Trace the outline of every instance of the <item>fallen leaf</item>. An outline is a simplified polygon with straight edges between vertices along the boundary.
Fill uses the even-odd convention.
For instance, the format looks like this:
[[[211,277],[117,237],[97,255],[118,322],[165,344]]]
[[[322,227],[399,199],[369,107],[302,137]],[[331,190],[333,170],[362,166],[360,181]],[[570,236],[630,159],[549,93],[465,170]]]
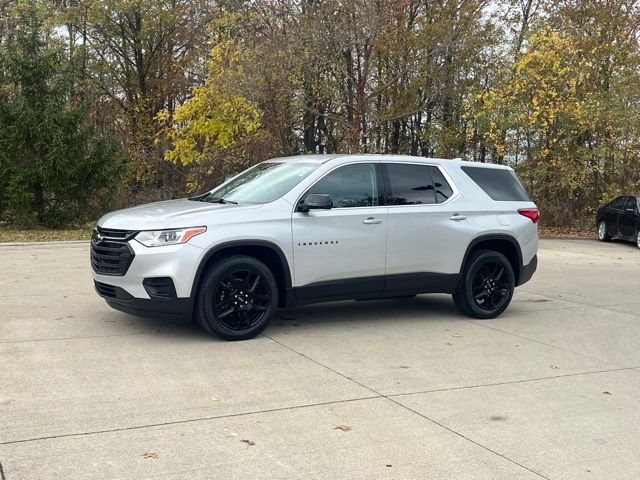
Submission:
[[[255,444],[255,442],[249,439],[242,439],[241,442],[247,443],[248,446],[254,446]]]
[[[157,452],[153,451],[146,451],[143,453],[143,457],[146,459],[157,459],[159,458],[159,454]]]
[[[343,431],[346,432],[352,430],[352,427],[346,424],[337,424],[334,429],[338,429]]]
[[[405,365],[400,365],[399,368],[406,369],[410,368],[409,366]]]
[[[551,368],[554,369],[559,369],[559,367],[554,365],[550,365]]]
[[[608,395],[613,395],[608,391],[604,391],[601,393]]]

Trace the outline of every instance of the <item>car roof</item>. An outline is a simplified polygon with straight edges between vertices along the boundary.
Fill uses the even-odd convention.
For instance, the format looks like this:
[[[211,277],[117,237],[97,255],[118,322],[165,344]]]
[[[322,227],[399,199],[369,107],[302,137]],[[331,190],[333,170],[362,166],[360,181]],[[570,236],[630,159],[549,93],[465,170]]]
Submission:
[[[353,159],[360,159],[364,160],[369,159],[379,161],[405,161],[433,164],[445,164],[455,162],[461,166],[470,166],[484,168],[511,169],[508,166],[478,162],[464,161],[459,158],[451,159],[428,157],[406,155],[390,154],[304,154],[300,155],[276,158],[268,160],[268,162],[307,163],[314,163],[323,164],[329,162],[338,164],[343,163],[347,163]]]

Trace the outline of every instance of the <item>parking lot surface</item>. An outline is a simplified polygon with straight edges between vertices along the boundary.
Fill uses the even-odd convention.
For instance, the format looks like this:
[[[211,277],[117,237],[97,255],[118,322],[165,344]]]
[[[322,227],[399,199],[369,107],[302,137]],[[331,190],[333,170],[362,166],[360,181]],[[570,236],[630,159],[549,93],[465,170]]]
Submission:
[[[640,468],[640,251],[631,244],[582,240],[541,240],[538,271],[531,282],[517,289],[512,305],[500,318],[483,322],[458,315],[448,295],[424,295],[409,299],[333,303],[283,311],[262,337],[232,344],[209,336],[194,325],[179,325],[129,316],[111,309],[93,291],[86,243],[0,247],[0,474],[3,480],[34,479],[243,479],[270,478],[573,479],[638,479]]]

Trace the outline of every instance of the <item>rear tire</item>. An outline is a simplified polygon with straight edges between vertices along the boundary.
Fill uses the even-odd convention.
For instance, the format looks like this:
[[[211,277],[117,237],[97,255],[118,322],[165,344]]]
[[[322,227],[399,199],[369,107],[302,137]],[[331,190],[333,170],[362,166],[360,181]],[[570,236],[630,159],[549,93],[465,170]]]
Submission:
[[[480,319],[488,319],[498,317],[509,305],[515,289],[515,277],[512,266],[506,257],[499,252],[488,250],[479,250],[471,255],[465,266],[462,280],[457,292],[453,294],[454,303],[460,312],[465,315]]]
[[[598,233],[597,231],[598,239],[599,241],[606,242],[610,241],[612,237],[607,233],[606,222],[604,221],[600,221],[598,225]]]
[[[275,315],[278,302],[278,290],[277,283],[271,271],[260,260],[247,256],[233,256],[222,259],[208,269],[199,285],[195,311],[196,318],[204,330],[225,340],[243,340],[252,338],[263,332]]]

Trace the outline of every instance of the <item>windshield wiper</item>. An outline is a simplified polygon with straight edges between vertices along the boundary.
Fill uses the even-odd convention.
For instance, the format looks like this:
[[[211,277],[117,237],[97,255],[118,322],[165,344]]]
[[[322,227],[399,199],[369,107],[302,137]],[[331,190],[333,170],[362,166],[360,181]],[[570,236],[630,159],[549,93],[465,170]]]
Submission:
[[[238,204],[238,202],[230,200],[225,199],[221,197],[220,198],[213,200],[209,201],[212,203],[229,204]]]

